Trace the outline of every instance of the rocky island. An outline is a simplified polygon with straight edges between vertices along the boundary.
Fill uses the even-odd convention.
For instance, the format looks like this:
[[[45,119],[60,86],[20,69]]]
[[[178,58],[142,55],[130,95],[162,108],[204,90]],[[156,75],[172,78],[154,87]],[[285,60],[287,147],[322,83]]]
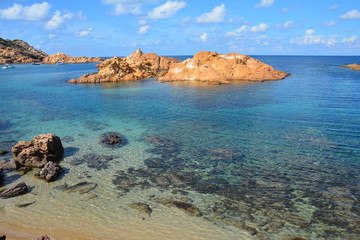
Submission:
[[[48,56],[46,53],[31,46],[29,44],[22,40],[17,40],[19,39],[14,40],[4,39],[0,38],[0,64],[9,63],[21,63],[40,62],[47,56]]]
[[[55,64],[59,62],[66,63],[84,63],[97,62],[101,62],[104,60],[99,57],[84,57],[86,56],[80,57],[72,57],[64,53],[57,53],[55,54],[46,56],[43,60],[42,59],[43,64]]]
[[[353,70],[360,70],[360,65],[358,64],[354,64],[356,63],[353,64],[343,65],[340,67],[344,67],[351,68]]]
[[[114,82],[131,81],[149,78],[153,77],[157,77],[165,74],[172,64],[180,62],[177,59],[169,57],[161,57],[154,53],[145,54],[139,49],[138,49],[129,56],[124,58],[116,57],[111,58],[106,60],[97,66],[99,71],[100,72],[89,74],[84,75],[77,79],[72,79],[67,82],[74,83],[95,83]]]
[[[201,51],[192,58],[179,63],[173,64],[170,68],[167,74],[159,78],[158,80],[164,82],[182,81],[201,82],[212,84],[230,84],[233,80],[255,81],[255,82],[271,80],[279,80],[291,75],[285,72],[276,70],[269,65],[246,55],[241,55],[237,53],[219,54],[215,52],[205,51]]]

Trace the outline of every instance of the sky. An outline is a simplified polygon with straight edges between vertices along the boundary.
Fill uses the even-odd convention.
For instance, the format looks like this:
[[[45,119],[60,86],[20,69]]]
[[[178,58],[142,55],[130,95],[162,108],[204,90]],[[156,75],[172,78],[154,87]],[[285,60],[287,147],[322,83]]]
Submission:
[[[360,55],[360,0],[199,0],[72,0],[0,0],[0,37],[7,39],[21,39],[49,54],[63,52],[73,56],[100,56],[105,57],[126,56],[140,47],[144,53],[154,52],[164,56],[185,55],[192,55],[200,51],[215,51],[219,53],[234,52],[251,55]]]

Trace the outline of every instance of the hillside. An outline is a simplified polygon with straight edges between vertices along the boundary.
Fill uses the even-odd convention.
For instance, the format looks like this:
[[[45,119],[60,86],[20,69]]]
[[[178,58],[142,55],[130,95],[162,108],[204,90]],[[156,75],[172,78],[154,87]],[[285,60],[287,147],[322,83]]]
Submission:
[[[34,48],[27,43],[25,41],[16,39],[17,40],[12,40],[4,39],[0,38],[0,64],[9,63],[21,63],[38,62],[42,61],[42,59],[48,55],[42,51]]]

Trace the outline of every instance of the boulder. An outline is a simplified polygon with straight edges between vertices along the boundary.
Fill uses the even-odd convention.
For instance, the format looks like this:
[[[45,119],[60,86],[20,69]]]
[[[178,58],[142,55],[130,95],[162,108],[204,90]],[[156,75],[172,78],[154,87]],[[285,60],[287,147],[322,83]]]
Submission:
[[[155,202],[159,203],[173,207],[175,207],[183,211],[187,214],[191,216],[195,216],[198,217],[202,216],[202,212],[195,206],[193,204],[189,203],[179,200],[175,200],[175,199],[159,197],[155,199]]]
[[[215,52],[203,51],[198,53],[192,58],[184,61],[180,63],[172,64],[167,74],[157,80],[164,82],[180,81],[203,82],[213,84],[230,84],[233,80],[254,81],[280,80],[290,75],[285,72],[276,70],[269,65],[246,55],[241,55],[237,53],[221,54]]]
[[[99,72],[84,75],[77,79],[72,79],[67,82],[74,83],[79,83],[81,84],[88,83],[121,82],[126,81],[131,81],[144,79],[159,76],[163,72],[168,70],[171,64],[178,62],[178,60],[173,58],[167,57],[161,57],[154,53],[145,54],[139,49],[133,53],[129,56],[124,58],[115,57],[108,59],[101,63],[102,64],[97,65]]]
[[[347,65],[343,65],[340,67],[344,67],[351,68],[353,70],[360,70],[360,65],[358,64],[349,64]]]
[[[119,133],[115,132],[108,132],[106,133],[105,133],[100,136],[100,144],[106,147],[112,147],[110,148],[123,146],[127,144],[127,142],[126,138]]]
[[[55,64],[59,62],[68,63],[86,63],[97,62],[101,62],[104,60],[98,57],[84,57],[86,56],[80,57],[72,57],[64,53],[55,53],[57,54],[50,55],[45,57],[42,61],[45,64]]]
[[[26,193],[28,189],[26,184],[24,182],[20,182],[16,184],[14,184],[0,192],[0,197],[5,198],[9,198],[13,197]]]
[[[45,166],[35,175],[37,176],[44,179],[49,182],[54,181],[55,181],[62,171],[62,169],[58,164],[51,161],[45,164]]]
[[[35,136],[32,140],[28,141],[20,141],[12,147],[13,160],[14,159],[18,167],[24,166],[27,167],[36,167],[40,168],[50,161],[57,162],[62,158],[64,149],[61,142],[60,138],[53,134],[40,134],[42,135]]]
[[[131,203],[130,202],[129,207],[134,209],[142,213],[147,214],[150,218],[151,212],[152,214],[152,210],[151,208],[148,204],[137,202],[133,203]]]

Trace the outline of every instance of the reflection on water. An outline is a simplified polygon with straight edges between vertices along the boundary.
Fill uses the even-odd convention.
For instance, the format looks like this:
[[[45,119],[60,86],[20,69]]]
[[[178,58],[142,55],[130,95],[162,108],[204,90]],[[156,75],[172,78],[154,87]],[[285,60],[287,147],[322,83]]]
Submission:
[[[41,69],[31,68],[31,65],[18,65],[16,74],[0,73],[2,103],[0,105],[0,150],[10,149],[9,141],[27,140],[40,133],[55,133],[62,138],[66,156],[61,164],[66,171],[60,180],[49,184],[33,177],[35,170],[23,176],[15,172],[6,172],[5,184],[24,180],[32,188],[32,192],[16,198],[2,200],[0,207],[0,221],[2,226],[36,235],[47,233],[62,239],[288,239],[358,239],[360,232],[359,176],[360,110],[358,72],[336,66],[359,60],[354,57],[271,57],[259,56],[261,60],[281,70],[292,73],[291,77],[280,81],[257,83],[239,83],[217,86],[200,86],[157,82],[152,79],[118,84],[94,85],[69,85],[65,81],[95,70],[95,64],[69,64],[57,68],[43,65]],[[105,148],[100,143],[100,136],[107,132],[119,132],[127,138],[128,144],[116,149]],[[0,156],[4,160],[9,160],[11,155]]]

